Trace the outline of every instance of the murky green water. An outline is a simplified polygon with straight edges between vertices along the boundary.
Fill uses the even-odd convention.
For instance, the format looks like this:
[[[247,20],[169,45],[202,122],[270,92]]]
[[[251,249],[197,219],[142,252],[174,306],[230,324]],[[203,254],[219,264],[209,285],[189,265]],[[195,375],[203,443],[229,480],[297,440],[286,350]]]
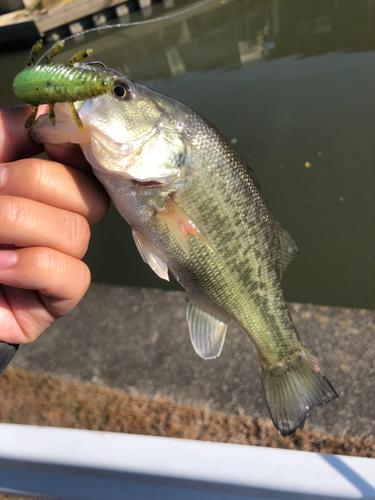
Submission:
[[[375,195],[375,116],[375,2],[371,0],[330,0],[240,1],[213,0],[197,9],[165,21],[90,34],[82,41],[69,41],[63,59],[82,46],[93,48],[95,58],[164,93],[186,102],[215,124],[252,165],[271,208],[278,219],[290,232],[299,246],[300,255],[287,269],[283,281],[286,298],[293,301],[373,309],[375,305]],[[179,287],[175,282],[167,283],[161,280],[142,262],[132,241],[130,230],[113,209],[107,217],[93,228],[93,238],[86,260],[92,269],[93,279],[98,282],[157,287]],[[27,52],[0,56],[1,67],[6,68],[1,84],[0,105],[16,103],[10,90],[13,77],[25,64]],[[155,3],[146,15],[153,17],[177,10],[187,4],[170,1],[164,5]]]

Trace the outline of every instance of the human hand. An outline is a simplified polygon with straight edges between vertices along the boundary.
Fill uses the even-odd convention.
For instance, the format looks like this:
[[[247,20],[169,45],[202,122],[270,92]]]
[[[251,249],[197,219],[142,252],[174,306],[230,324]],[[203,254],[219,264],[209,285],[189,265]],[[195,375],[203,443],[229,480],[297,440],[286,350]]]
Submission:
[[[30,112],[28,105],[10,108],[0,109],[0,331],[0,341],[15,344],[32,342],[56,319],[72,310],[84,295],[90,282],[90,271],[81,259],[86,252],[90,236],[89,226],[103,217],[109,206],[108,196],[91,171],[79,148],[72,146],[45,146],[50,160],[29,157],[42,151],[44,146],[35,144],[30,138],[23,125]]]

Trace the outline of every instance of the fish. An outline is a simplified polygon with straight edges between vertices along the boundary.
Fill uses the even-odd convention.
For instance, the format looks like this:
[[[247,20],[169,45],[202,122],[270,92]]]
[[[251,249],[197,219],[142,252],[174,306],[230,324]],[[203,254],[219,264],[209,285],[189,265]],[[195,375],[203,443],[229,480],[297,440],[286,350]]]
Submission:
[[[114,82],[112,90],[99,96],[74,103],[84,126],[81,130],[76,127],[68,104],[56,103],[56,126],[51,125],[48,115],[40,116],[30,129],[30,137],[37,142],[56,144],[69,142],[79,144],[94,173],[106,190],[117,209],[131,227],[135,243],[143,259],[161,279],[168,280],[170,271],[187,292],[187,317],[192,345],[202,359],[216,358],[221,353],[229,322],[233,320],[249,336],[257,351],[264,394],[272,421],[281,435],[286,437],[302,425],[312,407],[327,403],[337,397],[336,391],[320,369],[318,356],[300,337],[293,323],[281,286],[282,272],[298,252],[295,242],[272,214],[251,168],[212,124],[187,105],[153,90],[112,69],[100,67],[99,71],[110,75]],[[77,63],[81,69],[93,69],[89,63]]]

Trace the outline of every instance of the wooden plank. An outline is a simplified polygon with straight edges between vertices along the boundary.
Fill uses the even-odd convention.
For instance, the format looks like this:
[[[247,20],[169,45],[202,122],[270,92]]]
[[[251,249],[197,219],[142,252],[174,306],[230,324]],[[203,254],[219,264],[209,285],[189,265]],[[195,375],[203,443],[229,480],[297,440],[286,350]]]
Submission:
[[[36,24],[41,31],[47,32],[56,28],[76,21],[80,19],[97,13],[101,11],[115,6],[124,2],[124,0],[80,0],[80,1],[60,7],[56,7],[43,14],[38,15],[36,18]]]
[[[107,9],[122,5],[122,11],[127,4],[122,0],[82,0],[63,6],[53,8],[46,12],[27,18],[23,20],[11,13],[0,16],[0,42],[5,43],[28,42],[33,41],[44,36],[46,32],[65,26],[76,24],[96,14],[99,14]],[[95,19],[90,20],[90,27],[95,25]],[[83,29],[85,29],[87,23],[82,22]]]

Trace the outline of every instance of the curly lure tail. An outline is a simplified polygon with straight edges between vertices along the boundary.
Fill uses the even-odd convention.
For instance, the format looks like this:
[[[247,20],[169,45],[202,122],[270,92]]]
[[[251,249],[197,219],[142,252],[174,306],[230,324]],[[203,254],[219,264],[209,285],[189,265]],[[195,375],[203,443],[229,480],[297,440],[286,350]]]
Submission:
[[[43,44],[42,40],[38,40],[31,50],[25,69],[16,76],[13,82],[13,91],[20,100],[32,106],[32,112],[25,124],[26,129],[30,127],[35,120],[39,104],[49,104],[49,117],[53,126],[56,122],[54,107],[55,102],[66,102],[70,104],[74,120],[79,128],[83,130],[83,124],[74,106],[74,102],[90,99],[106,93],[113,88],[114,76],[93,69],[81,68],[73,65],[92,54],[91,48],[75,53],[67,64],[51,63],[51,59],[65,46],[63,41],[56,43],[46,54],[44,63],[34,65],[35,60],[41,49]]]
[[[304,349],[300,357],[287,367],[278,367],[268,368],[261,365],[261,376],[267,404],[273,423],[282,436],[290,435],[303,424],[311,408],[324,404],[338,397],[337,393],[329,381],[320,371],[317,356],[307,344],[303,343]]]

